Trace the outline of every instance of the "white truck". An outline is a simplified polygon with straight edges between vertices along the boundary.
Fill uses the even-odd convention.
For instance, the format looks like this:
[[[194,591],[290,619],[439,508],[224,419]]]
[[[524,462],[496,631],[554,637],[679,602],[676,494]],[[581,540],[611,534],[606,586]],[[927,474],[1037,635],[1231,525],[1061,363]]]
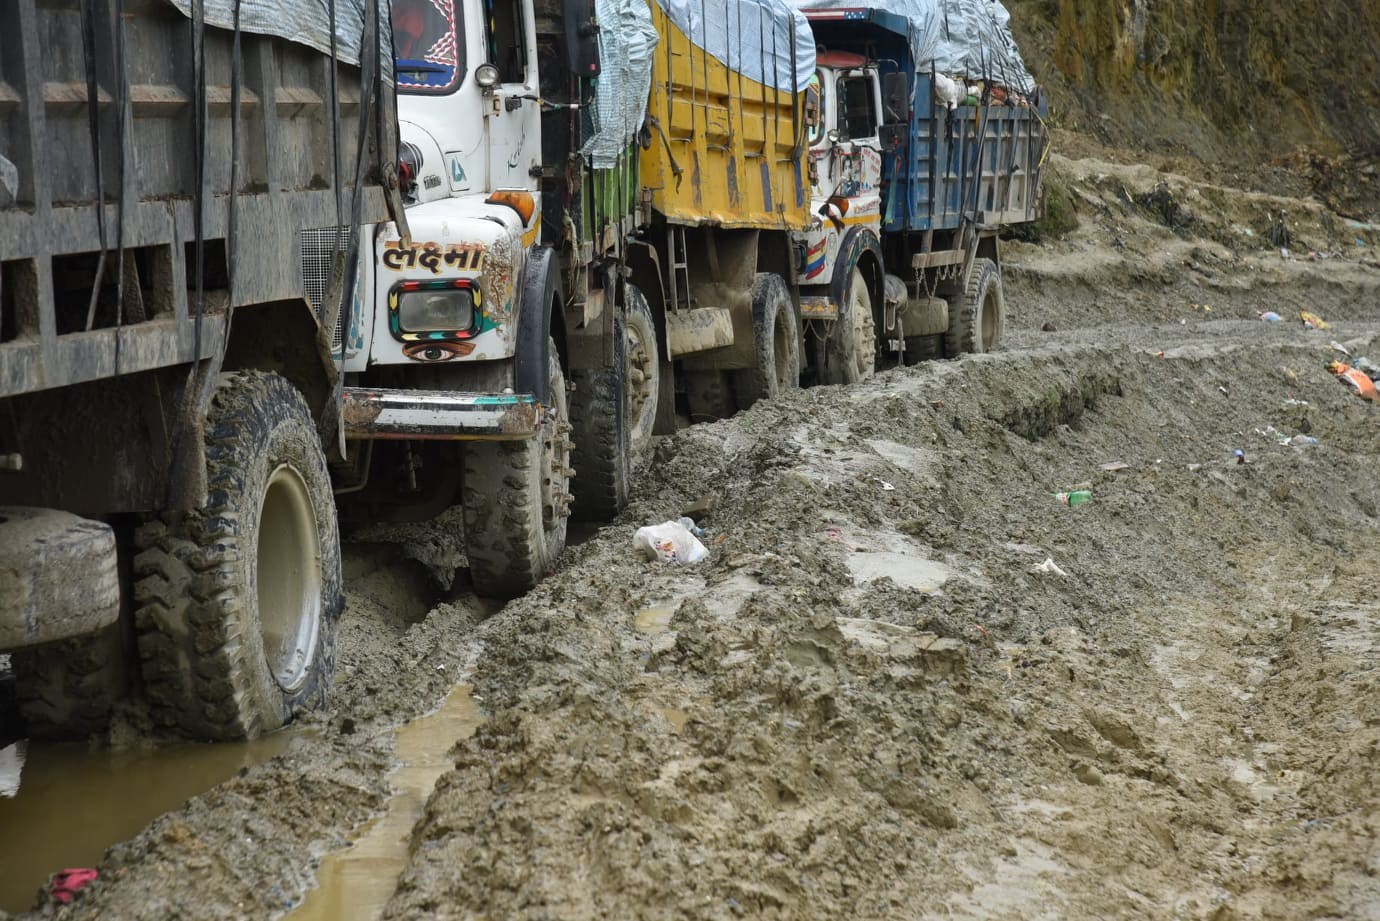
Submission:
[[[804,86],[798,82],[814,59],[806,23],[779,0],[713,0],[714,14],[754,23],[747,41],[728,43],[682,0],[607,5],[597,20],[593,0],[393,0],[392,19],[398,79],[402,174],[411,238],[389,223],[365,229],[359,288],[373,297],[346,316],[340,330],[348,459],[333,468],[343,515],[368,521],[428,519],[459,503],[472,582],[479,593],[507,598],[529,589],[556,564],[572,514],[608,519],[626,503],[630,475],[655,431],[674,427],[678,377],[692,411],[728,412],[730,383],[741,406],[799,383],[800,326],[794,293],[791,230],[806,227]]]

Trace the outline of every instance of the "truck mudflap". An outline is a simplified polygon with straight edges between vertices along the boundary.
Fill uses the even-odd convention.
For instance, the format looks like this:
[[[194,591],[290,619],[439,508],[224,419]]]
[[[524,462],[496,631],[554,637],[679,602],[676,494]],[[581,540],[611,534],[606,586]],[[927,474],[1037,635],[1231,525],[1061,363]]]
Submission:
[[[356,440],[380,439],[431,440],[523,440],[536,436],[541,420],[541,405],[534,394],[460,393],[445,391],[394,390],[370,388],[344,387],[341,412],[347,439]]]

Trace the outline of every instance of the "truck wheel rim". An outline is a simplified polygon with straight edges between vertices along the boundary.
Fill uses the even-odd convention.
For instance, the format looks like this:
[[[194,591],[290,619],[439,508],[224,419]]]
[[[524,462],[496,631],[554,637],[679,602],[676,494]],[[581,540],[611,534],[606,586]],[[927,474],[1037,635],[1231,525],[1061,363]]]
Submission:
[[[985,294],[982,305],[982,311],[980,327],[981,345],[984,352],[991,350],[995,345],[997,334],[997,308],[995,287],[989,286]]]
[[[875,328],[868,301],[860,293],[855,285],[852,294],[850,308],[850,322],[852,329],[855,354],[854,359],[857,375],[860,380],[871,376],[875,369]]]
[[[793,388],[795,384],[793,377],[794,366],[793,357],[794,344],[790,340],[789,329],[783,312],[790,309],[789,304],[782,304],[778,306],[773,327],[773,352],[774,374],[778,390],[783,391]]]
[[[653,332],[643,328],[642,315],[630,313],[627,325],[627,344],[628,378],[631,409],[631,428],[632,440],[635,446],[649,435],[659,381],[659,369],[649,339]]]
[[[552,405],[545,410],[540,432],[542,457],[541,500],[543,532],[549,535],[558,528],[568,515],[571,499],[567,470],[570,460],[571,440],[566,395],[566,382],[557,360],[552,356],[549,378]]]
[[[290,465],[279,465],[270,476],[260,511],[256,568],[259,627],[269,671],[283,691],[290,693],[301,687],[311,669],[320,623],[322,589],[321,578],[321,550],[313,503],[304,480]]]

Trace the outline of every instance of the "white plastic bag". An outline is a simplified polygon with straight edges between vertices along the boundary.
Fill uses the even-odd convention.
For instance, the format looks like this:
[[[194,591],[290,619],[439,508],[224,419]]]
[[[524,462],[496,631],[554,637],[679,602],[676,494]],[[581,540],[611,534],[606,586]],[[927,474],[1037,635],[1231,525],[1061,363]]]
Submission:
[[[634,547],[649,559],[670,563],[696,563],[708,558],[708,550],[689,529],[694,525],[688,518],[675,521],[668,521],[658,525],[642,527],[637,530],[633,538]]]

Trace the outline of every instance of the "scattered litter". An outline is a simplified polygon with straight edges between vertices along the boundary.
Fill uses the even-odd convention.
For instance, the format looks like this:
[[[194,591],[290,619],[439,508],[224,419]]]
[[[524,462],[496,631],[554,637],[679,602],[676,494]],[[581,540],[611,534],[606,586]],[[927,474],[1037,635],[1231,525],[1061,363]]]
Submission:
[[[1303,434],[1298,434],[1287,440],[1287,444],[1295,447],[1316,446],[1321,442],[1315,437]]]
[[[1055,498],[1060,504],[1071,508],[1075,508],[1092,500],[1092,491],[1085,489],[1082,489],[1069,492],[1062,492],[1055,494]]]
[[[1292,383],[1297,383],[1298,379],[1297,372],[1286,366],[1281,366],[1280,370],[1286,379],[1287,380]]]
[[[1308,401],[1291,398],[1284,401],[1284,406],[1295,407],[1307,407],[1310,405]]]
[[[1130,469],[1131,465],[1123,462],[1111,462],[1100,465],[1099,469],[1105,472],[1115,472]]]
[[[691,520],[689,528],[684,522],[690,520],[684,518],[674,521],[668,521],[658,525],[642,527],[635,532],[633,544],[646,558],[669,563],[696,563],[708,558],[709,552],[690,528],[694,526]]]
[[[1228,390],[1224,385],[1219,385],[1218,390],[1224,395],[1230,395]]]
[[[1328,366],[1328,370],[1344,382],[1361,398],[1374,402],[1380,400],[1375,381],[1364,372],[1345,363],[1338,361],[1331,361]]]
[[[98,878],[98,870],[86,868],[67,868],[53,875],[50,881],[49,890],[54,900],[60,904],[69,904],[77,892],[84,888]]]
[[[1032,567],[1031,572],[1056,575],[1062,577],[1067,577],[1068,573],[1060,568],[1051,558],[1046,558],[1043,562]]]
[[[1281,322],[1283,319],[1281,315],[1273,311],[1266,311],[1259,315],[1260,320],[1267,322],[1274,323]]]
[[[879,481],[881,488],[885,491],[894,491],[895,489],[894,485],[890,484],[889,482],[883,481]]]
[[[1349,357],[1351,357],[1351,353],[1347,347],[1339,342],[1334,341],[1329,345],[1333,350]]]
[[[1331,328],[1329,324],[1319,316],[1313,313],[1306,311],[1301,311],[1299,316],[1306,329],[1315,330],[1325,330]]]
[[[1238,465],[1243,465],[1248,463],[1244,450],[1237,449],[1233,452]]]
[[[1380,366],[1367,358],[1359,358],[1352,362],[1353,367],[1369,376],[1374,381],[1380,381]]]

